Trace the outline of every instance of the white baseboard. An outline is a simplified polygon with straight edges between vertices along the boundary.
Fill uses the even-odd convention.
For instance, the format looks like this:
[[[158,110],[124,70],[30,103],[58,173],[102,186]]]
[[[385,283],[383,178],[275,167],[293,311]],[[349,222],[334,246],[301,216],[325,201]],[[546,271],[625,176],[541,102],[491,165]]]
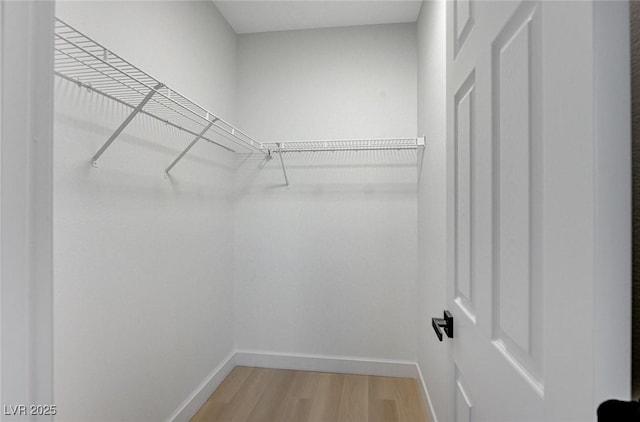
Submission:
[[[416,368],[418,375],[417,381],[421,390],[427,413],[427,419],[431,422],[438,422],[435,410],[424,379],[422,373],[418,364],[416,362]]]
[[[166,419],[166,422],[188,422],[195,414],[222,382],[236,365],[234,361],[235,352],[231,352],[224,361],[207,376],[202,382],[187,398],[170,417]]]
[[[323,372],[346,373],[362,375],[414,378],[418,377],[416,362],[393,360],[379,360],[358,358],[321,355],[293,354],[239,350],[235,355],[235,363],[239,366],[247,366],[280,369],[302,370]]]
[[[291,354],[239,350],[229,354],[227,358],[203,380],[203,381],[165,422],[188,422],[209,397],[222,382],[235,366],[244,366],[268,368],[312,371],[355,374],[364,375],[412,378],[417,380],[423,396],[430,422],[438,422],[421,372],[416,362],[395,360],[381,360],[321,355]]]

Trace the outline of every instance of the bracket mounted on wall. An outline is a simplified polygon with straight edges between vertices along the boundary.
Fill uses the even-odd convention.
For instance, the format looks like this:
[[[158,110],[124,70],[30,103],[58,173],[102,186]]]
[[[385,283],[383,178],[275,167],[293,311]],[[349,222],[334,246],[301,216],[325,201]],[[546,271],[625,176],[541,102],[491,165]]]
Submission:
[[[127,117],[119,127],[115,131],[101,148],[97,152],[92,158],[92,165],[97,168],[98,160],[100,157],[106,150],[115,140],[120,134],[124,129],[143,108],[158,90],[165,85],[159,82],[155,87],[150,90],[149,92]]]
[[[426,136],[425,136],[418,138],[417,152],[418,158],[417,156],[418,162],[418,175],[420,175],[422,171],[422,169],[424,158],[424,154],[426,142]]]
[[[214,122],[210,122],[193,140],[176,158],[165,170],[165,173],[168,175],[171,170],[189,151],[206,133],[210,129]]]
[[[280,159],[280,161],[284,176],[286,186],[289,186],[289,182],[286,170],[281,147],[281,143],[277,143],[278,154]]]

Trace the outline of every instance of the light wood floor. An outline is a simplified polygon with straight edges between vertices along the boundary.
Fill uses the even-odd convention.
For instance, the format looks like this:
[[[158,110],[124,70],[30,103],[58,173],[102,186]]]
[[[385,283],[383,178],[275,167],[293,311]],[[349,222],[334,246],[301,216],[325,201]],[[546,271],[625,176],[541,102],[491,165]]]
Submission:
[[[422,398],[415,380],[409,379],[298,371],[240,367],[236,367],[192,419],[191,422],[381,422],[426,422]]]

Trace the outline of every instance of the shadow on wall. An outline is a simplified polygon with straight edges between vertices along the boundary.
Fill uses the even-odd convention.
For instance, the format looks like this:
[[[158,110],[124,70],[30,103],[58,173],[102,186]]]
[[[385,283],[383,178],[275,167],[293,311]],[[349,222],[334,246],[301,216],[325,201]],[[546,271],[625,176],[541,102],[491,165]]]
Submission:
[[[389,194],[415,194],[417,188],[416,175],[417,152],[412,150],[386,151],[348,151],[288,152],[283,155],[286,170],[289,177],[290,186],[286,186],[283,172],[279,157],[275,154],[271,160],[266,160],[261,156],[252,155],[236,158],[236,196],[241,197],[247,195],[265,194],[269,195],[295,193],[299,195],[311,195],[326,194],[337,195],[344,199],[353,199],[348,196],[359,193],[366,194],[380,193]]]

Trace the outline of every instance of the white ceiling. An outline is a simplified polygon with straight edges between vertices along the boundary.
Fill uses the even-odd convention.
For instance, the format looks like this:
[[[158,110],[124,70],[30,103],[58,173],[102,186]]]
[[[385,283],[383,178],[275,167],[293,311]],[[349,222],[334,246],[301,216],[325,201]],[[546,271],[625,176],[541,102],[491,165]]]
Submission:
[[[290,0],[286,1],[256,0],[251,1],[239,0],[226,0],[218,1],[214,0],[216,6],[229,23],[238,34],[261,32],[363,25],[395,23],[416,22],[422,0],[352,0],[348,1],[332,0],[321,1],[315,0]]]

